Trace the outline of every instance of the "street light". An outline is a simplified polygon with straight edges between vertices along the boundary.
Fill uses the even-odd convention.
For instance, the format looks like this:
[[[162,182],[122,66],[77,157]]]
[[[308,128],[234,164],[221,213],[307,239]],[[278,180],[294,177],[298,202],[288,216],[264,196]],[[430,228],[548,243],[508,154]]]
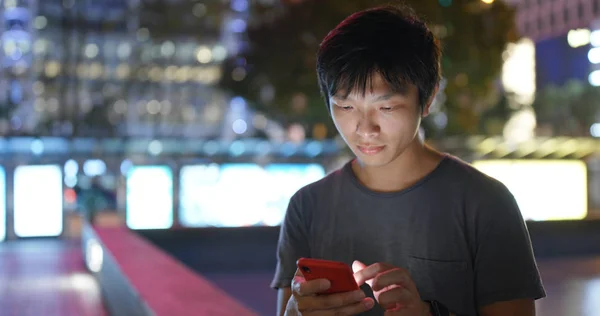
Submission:
[[[491,4],[496,0],[480,0],[483,2],[487,4]]]

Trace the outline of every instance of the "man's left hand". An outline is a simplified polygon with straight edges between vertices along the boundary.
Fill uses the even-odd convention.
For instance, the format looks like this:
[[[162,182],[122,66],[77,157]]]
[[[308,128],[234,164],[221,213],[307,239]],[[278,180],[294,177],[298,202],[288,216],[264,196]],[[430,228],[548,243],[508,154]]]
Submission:
[[[359,261],[354,261],[352,266],[356,282],[360,286],[366,283],[372,288],[375,298],[381,307],[386,310],[385,316],[430,316],[428,304],[422,301],[415,285],[407,270],[389,265],[384,263],[377,263],[367,266]]]

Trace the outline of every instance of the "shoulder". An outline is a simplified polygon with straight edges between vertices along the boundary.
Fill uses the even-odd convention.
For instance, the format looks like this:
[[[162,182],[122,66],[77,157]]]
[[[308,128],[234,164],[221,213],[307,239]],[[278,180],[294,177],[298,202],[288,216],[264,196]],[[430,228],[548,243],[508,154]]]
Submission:
[[[318,210],[320,201],[327,200],[331,195],[333,190],[339,186],[338,182],[343,181],[343,167],[330,173],[321,179],[304,186],[295,192],[290,199],[285,217],[285,223],[303,223],[307,225],[312,222],[313,216]]]
[[[455,193],[462,195],[462,201],[468,213],[488,213],[493,212],[495,216],[512,213],[520,213],[514,197],[508,188],[501,182],[492,177],[485,174],[470,164],[455,157],[449,157],[448,166],[448,171],[450,184],[456,189]]]
[[[491,198],[494,197],[511,196],[510,192],[504,184],[494,178],[487,175],[468,163],[456,157],[448,157],[449,171],[454,182],[471,197]]]
[[[470,239],[473,245],[477,245],[486,239],[493,240],[498,246],[517,239],[521,242],[526,239],[526,226],[523,216],[515,198],[508,188],[501,182],[485,174],[469,164],[457,159],[453,159],[451,170],[455,185],[459,191],[454,191],[462,196],[460,200],[461,205],[460,210]]]
[[[329,173],[321,179],[304,186],[297,191],[291,198],[291,203],[313,203],[323,197],[331,196],[333,191],[340,187],[341,182],[345,181],[343,173],[344,173],[344,166]]]

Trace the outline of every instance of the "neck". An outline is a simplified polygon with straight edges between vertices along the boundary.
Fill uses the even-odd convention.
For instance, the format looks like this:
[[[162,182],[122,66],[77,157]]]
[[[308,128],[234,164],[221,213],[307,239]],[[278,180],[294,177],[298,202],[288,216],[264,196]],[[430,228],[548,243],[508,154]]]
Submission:
[[[443,155],[416,139],[408,148],[395,159],[386,165],[378,166],[367,166],[361,163],[357,159],[352,162],[352,168],[359,181],[368,188],[374,191],[381,192],[389,192],[400,191],[413,185],[435,169],[442,159]]]

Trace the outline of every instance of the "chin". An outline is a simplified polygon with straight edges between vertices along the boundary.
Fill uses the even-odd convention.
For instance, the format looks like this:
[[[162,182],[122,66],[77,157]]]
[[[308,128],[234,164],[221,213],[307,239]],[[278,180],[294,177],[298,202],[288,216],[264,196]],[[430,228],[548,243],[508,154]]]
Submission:
[[[389,162],[388,160],[383,160],[367,159],[369,158],[365,159],[359,157],[358,159],[361,164],[367,167],[381,167],[386,165],[390,163]]]
[[[383,153],[376,155],[366,155],[360,152],[356,153],[355,154],[355,155],[360,163],[365,166],[372,167],[380,167],[386,165],[391,161],[390,157],[386,155]]]
[[[369,167],[383,167],[388,165],[398,159],[406,150],[406,148],[400,151],[397,150],[397,148],[391,148],[387,147],[382,151],[373,155],[369,155],[364,153],[357,149],[353,151],[359,162],[363,165]]]

